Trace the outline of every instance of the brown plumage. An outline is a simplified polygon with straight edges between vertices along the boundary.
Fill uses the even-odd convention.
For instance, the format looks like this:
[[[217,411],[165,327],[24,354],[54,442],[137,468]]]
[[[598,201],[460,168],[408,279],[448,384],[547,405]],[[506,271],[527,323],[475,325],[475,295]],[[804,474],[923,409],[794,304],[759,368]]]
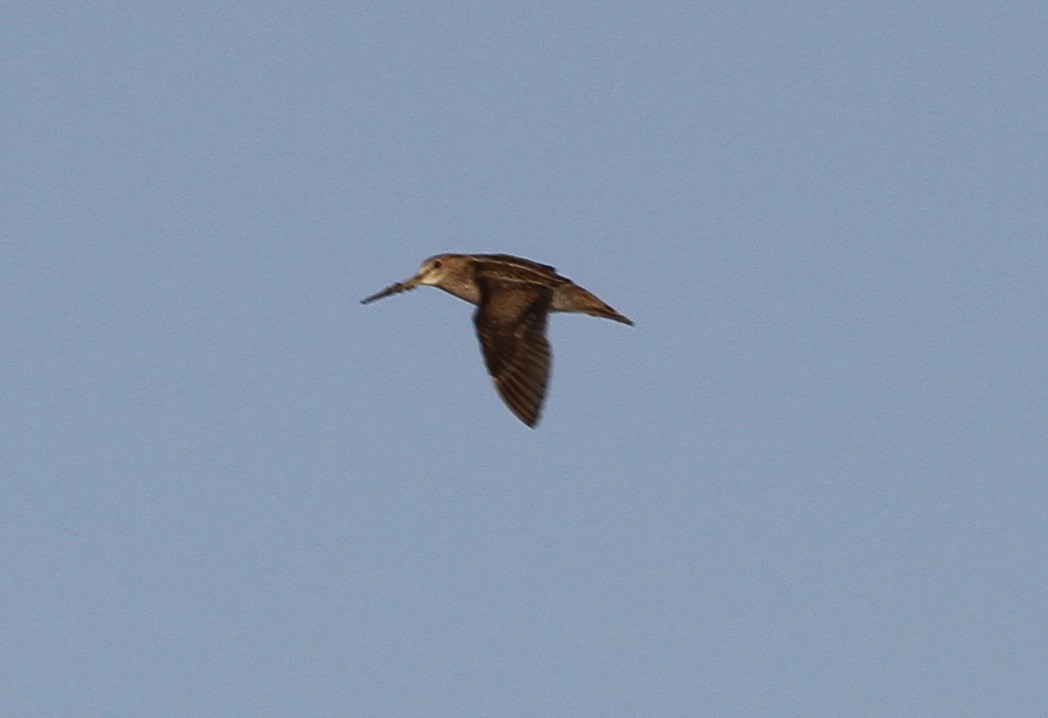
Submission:
[[[546,392],[550,370],[550,347],[545,335],[547,315],[551,312],[580,312],[629,324],[634,324],[591,293],[558,274],[553,267],[505,254],[441,254],[427,259],[413,278],[395,284],[363,300],[364,304],[423,284],[436,286],[478,307],[473,317],[477,335],[488,371],[502,399],[518,418],[530,427],[537,425]]]

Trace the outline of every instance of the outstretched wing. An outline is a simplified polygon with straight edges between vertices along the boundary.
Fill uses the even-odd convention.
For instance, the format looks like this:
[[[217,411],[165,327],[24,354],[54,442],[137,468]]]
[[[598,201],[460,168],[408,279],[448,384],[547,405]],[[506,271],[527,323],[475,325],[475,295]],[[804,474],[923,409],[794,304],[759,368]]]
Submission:
[[[474,321],[487,369],[503,401],[518,418],[530,427],[534,427],[538,421],[548,382],[550,370],[550,347],[545,335],[546,321],[553,292],[547,287],[487,280],[481,282],[481,301],[474,315]]]

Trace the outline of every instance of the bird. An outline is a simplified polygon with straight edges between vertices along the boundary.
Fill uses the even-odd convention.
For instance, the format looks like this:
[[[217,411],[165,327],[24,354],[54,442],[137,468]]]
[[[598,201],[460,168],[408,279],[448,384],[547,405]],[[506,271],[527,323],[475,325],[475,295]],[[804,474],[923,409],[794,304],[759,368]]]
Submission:
[[[444,253],[427,258],[413,277],[394,284],[362,300],[362,305],[423,285],[435,286],[476,306],[473,320],[486,368],[500,397],[516,417],[531,429],[539,422],[550,376],[551,353],[546,334],[547,318],[550,312],[583,313],[633,326],[633,322],[590,292],[557,273],[553,266],[506,254],[462,254]]]

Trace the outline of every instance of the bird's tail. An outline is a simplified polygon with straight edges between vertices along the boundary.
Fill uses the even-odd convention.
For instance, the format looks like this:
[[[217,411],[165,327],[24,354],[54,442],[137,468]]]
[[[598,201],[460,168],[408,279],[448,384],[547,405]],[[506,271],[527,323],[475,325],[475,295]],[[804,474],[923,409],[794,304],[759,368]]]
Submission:
[[[574,284],[566,293],[565,301],[555,302],[554,309],[560,311],[579,312],[588,314],[593,316],[606,318],[632,326],[633,322],[597,297],[588,291]]]

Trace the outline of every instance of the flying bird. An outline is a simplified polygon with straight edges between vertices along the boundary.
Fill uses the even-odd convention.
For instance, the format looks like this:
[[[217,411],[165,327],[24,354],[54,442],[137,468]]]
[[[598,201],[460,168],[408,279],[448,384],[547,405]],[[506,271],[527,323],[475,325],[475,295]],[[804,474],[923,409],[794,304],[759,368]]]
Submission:
[[[551,355],[546,333],[547,316],[551,312],[572,312],[607,318],[632,326],[633,322],[588,291],[557,273],[554,267],[506,254],[438,254],[424,261],[416,275],[362,300],[363,305],[423,285],[434,286],[477,306],[473,319],[486,367],[500,396],[508,407],[522,422],[533,428],[538,422],[549,380]]]

